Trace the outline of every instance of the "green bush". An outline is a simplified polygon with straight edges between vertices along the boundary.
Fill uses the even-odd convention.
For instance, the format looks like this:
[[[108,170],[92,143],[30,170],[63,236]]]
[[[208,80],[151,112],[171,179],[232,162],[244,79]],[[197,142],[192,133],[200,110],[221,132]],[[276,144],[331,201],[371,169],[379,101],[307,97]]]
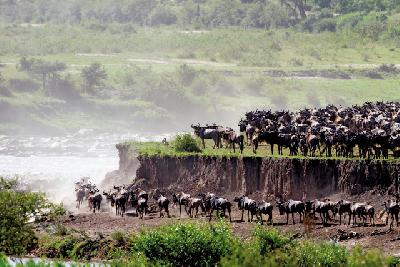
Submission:
[[[71,236],[65,236],[61,238],[59,237],[55,238],[51,236],[46,236],[39,239],[39,244],[38,255],[42,257],[53,258],[57,258],[66,259],[71,257],[71,254],[75,246],[79,242],[78,238]]]
[[[54,205],[50,204],[43,194],[33,193],[20,191],[16,191],[18,183],[16,179],[7,179],[0,177],[0,252],[3,252],[9,255],[18,255],[26,253],[35,247],[37,243],[37,239],[31,227],[27,222],[32,218],[39,219],[54,217],[54,218],[58,215],[54,215],[55,207]]]
[[[336,19],[332,18],[326,18],[317,22],[315,26],[315,30],[318,32],[328,31],[333,32],[337,31],[336,30]]]
[[[191,134],[183,134],[181,135],[177,135],[175,140],[173,142],[174,147],[176,152],[201,152],[201,151],[198,140],[190,135]]]
[[[97,252],[100,246],[99,242],[92,240],[87,239],[77,243],[76,242],[70,254],[70,257],[74,259],[80,259],[89,260],[97,255]]]
[[[233,236],[227,224],[221,222],[215,225],[190,223],[172,225],[152,230],[146,231],[140,234],[134,239],[133,250],[135,252],[142,253],[152,261],[176,266],[211,266],[217,264],[222,257],[230,253],[232,249]]]
[[[397,266],[398,262],[394,257],[386,257],[381,251],[373,250],[366,251],[364,250],[360,247],[356,247],[356,248],[352,250],[348,258],[348,261],[347,266],[352,267],[362,267],[366,266],[370,267],[393,266]]]
[[[274,250],[283,248],[289,244],[290,244],[291,240],[289,236],[279,233],[277,229],[273,228],[269,229],[265,229],[261,227],[257,227],[255,231],[254,235],[256,242],[257,245],[259,249],[259,253],[264,256]]]
[[[348,256],[348,252],[346,248],[335,244],[327,243],[313,243],[306,241],[297,248],[296,255],[298,266],[323,266],[327,267],[334,266],[341,266],[346,265]]]

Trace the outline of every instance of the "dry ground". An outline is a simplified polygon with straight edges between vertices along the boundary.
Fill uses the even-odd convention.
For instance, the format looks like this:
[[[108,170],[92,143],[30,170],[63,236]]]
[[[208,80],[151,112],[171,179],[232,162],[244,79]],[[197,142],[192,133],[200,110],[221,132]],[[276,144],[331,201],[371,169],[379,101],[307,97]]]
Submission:
[[[296,234],[302,238],[309,238],[317,240],[336,240],[341,232],[347,234],[356,233],[357,237],[354,237],[337,242],[348,247],[352,247],[356,245],[360,245],[365,248],[376,248],[381,249],[386,253],[394,255],[400,255],[400,228],[394,227],[393,231],[389,231],[389,227],[385,225],[383,220],[376,218],[376,226],[357,226],[339,225],[338,218],[329,226],[325,226],[321,225],[319,220],[307,226],[303,223],[299,223],[299,219],[297,215],[295,217],[296,223],[294,226],[289,218],[289,225],[285,224],[286,220],[286,216],[280,216],[276,208],[273,213],[274,227],[284,232],[289,232]],[[144,220],[137,218],[133,210],[129,210],[124,217],[116,216],[113,210],[108,207],[103,207],[102,212],[94,214],[89,212],[84,206],[80,211],[72,213],[73,216],[66,216],[62,222],[64,226],[84,231],[90,234],[98,232],[108,235],[115,231],[132,232],[137,232],[143,229],[157,227],[178,222],[195,221],[207,222],[208,218],[201,214],[196,218],[190,219],[183,210],[182,217],[179,217],[179,208],[171,208],[170,214],[172,218],[159,218],[159,212],[151,213],[146,216]],[[232,229],[235,234],[244,238],[249,238],[258,223],[248,223],[246,213],[244,217],[245,222],[240,222],[240,212],[235,205],[232,212]],[[366,201],[367,197],[373,206],[374,204],[378,212],[384,208],[378,203],[383,202],[384,196],[367,194],[356,198],[362,201]],[[342,197],[338,195],[331,196],[332,200]],[[271,227],[265,221],[263,227]],[[306,228],[311,228],[311,230],[306,230]],[[262,219],[266,220],[265,215]]]

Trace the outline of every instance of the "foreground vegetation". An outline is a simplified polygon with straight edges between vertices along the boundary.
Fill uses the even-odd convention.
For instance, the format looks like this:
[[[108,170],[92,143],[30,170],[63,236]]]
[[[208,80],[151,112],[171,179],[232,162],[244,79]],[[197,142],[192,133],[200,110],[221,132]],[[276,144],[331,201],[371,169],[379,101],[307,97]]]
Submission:
[[[34,232],[31,224],[27,222],[40,221],[51,221],[65,212],[62,206],[56,205],[49,202],[46,198],[44,194],[28,192],[18,188],[18,180],[14,179],[8,179],[1,177],[0,178],[0,251],[9,255],[19,254],[23,254],[27,253],[36,247],[37,243],[37,238]]]
[[[145,230],[138,234],[129,235],[121,232],[114,232],[109,238],[95,237],[91,238],[66,229],[50,235],[42,236],[39,240],[39,247],[35,252],[38,256],[59,259],[72,259],[77,261],[88,260],[110,260],[111,266],[230,266],[353,266],[380,266],[395,266],[399,260],[390,256],[386,256],[380,251],[365,251],[358,247],[350,250],[337,244],[324,242],[316,242],[305,239],[296,239],[292,234],[282,234],[273,228],[256,227],[252,237],[246,241],[233,235],[229,225],[221,221],[213,224],[191,223],[177,223],[151,230]],[[26,266],[42,266],[44,265],[31,263]],[[4,261],[0,262],[1,266],[7,266]]]

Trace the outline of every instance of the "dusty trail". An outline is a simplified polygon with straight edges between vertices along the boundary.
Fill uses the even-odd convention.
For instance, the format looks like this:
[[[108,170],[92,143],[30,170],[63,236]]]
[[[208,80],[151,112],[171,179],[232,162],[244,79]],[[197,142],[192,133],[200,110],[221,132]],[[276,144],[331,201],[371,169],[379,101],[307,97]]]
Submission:
[[[330,241],[337,240],[340,235],[340,231],[346,234],[356,233],[357,237],[335,242],[350,248],[358,245],[369,249],[374,248],[381,249],[386,253],[393,255],[400,255],[400,227],[389,231],[389,227],[384,224],[380,219],[376,218],[376,226],[350,226],[338,224],[338,218],[329,226],[322,226],[319,221],[307,227],[311,227],[311,231],[306,231],[306,225],[299,223],[299,217],[295,215],[296,224],[294,226],[289,217],[289,225],[286,225],[286,216],[280,216],[276,208],[274,208],[273,218],[274,222],[274,227],[281,231],[299,235],[301,239],[309,238],[316,240],[321,240]],[[148,214],[144,220],[137,218],[132,210],[128,210],[127,214],[123,217],[117,216],[107,207],[103,207],[103,212],[94,214],[87,212],[87,208],[83,208],[72,216],[66,217],[62,220],[62,224],[67,227],[85,231],[90,234],[101,233],[105,235],[109,235],[116,231],[122,231],[128,233],[135,233],[145,229],[158,227],[169,224],[192,221],[208,222],[208,218],[202,214],[195,218],[190,218],[183,212],[180,218],[178,208],[171,208],[171,218],[159,218],[158,212]],[[234,233],[239,236],[245,238],[251,237],[253,231],[258,224],[256,222],[250,223],[247,222],[247,214],[245,213],[244,218],[245,222],[240,222],[241,213],[235,205],[232,212],[232,223],[230,224]],[[268,217],[263,215],[264,223],[264,227],[272,227],[265,222]],[[375,205],[378,212],[381,210],[381,206]],[[375,203],[379,198],[374,198],[370,200]],[[228,217],[225,221],[229,222]]]

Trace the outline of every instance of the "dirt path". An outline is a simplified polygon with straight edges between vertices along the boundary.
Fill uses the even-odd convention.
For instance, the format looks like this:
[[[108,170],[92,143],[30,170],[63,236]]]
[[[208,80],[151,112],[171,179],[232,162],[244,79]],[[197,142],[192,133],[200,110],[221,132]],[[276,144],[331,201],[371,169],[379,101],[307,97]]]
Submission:
[[[316,240],[320,240],[331,241],[336,240],[339,235],[339,230],[346,234],[353,233],[356,237],[337,242],[350,248],[359,245],[367,249],[375,248],[382,249],[385,253],[396,254],[400,254],[400,227],[389,232],[389,227],[385,226],[381,221],[377,220],[377,226],[367,226],[369,227],[356,226],[338,225],[337,221],[333,222],[331,226],[325,227],[318,223],[310,226],[312,229],[306,233],[304,224],[298,223],[299,217],[295,216],[297,224],[293,225],[289,219],[289,225],[285,224],[286,220],[286,216],[280,216],[276,210],[274,210],[274,226],[281,231],[300,235],[303,239],[309,237]],[[144,220],[135,217],[133,212],[129,210],[125,217],[116,216],[113,212],[104,211],[96,214],[88,213],[80,213],[76,214],[71,218],[65,218],[62,223],[67,227],[85,231],[92,235],[98,232],[108,235],[115,231],[132,232],[137,232],[143,229],[158,227],[179,222],[196,221],[207,222],[208,218],[202,215],[195,219],[191,219],[184,213],[180,219],[179,209],[172,208],[171,211],[171,218],[159,218],[159,213],[152,213],[147,215]],[[240,212],[235,209],[232,214],[232,218],[233,222],[231,224],[233,232],[237,235],[244,238],[249,238],[257,225],[256,223],[248,223],[246,213],[244,217],[246,222],[240,222]],[[270,227],[265,222],[263,227]]]

